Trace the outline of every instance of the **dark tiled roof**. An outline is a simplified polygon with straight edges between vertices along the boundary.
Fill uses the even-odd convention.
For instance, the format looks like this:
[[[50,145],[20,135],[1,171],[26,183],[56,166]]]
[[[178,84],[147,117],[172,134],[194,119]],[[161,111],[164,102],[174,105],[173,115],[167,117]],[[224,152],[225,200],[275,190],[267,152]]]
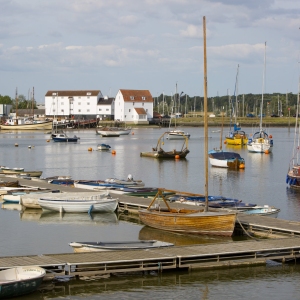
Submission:
[[[28,115],[32,115],[33,113],[32,109],[18,109],[18,115],[21,116]],[[34,109],[34,115],[44,115],[45,113],[45,109]],[[13,111],[14,112],[16,112],[15,108]]]
[[[120,89],[121,92],[123,96],[125,102],[131,102],[135,101],[142,102],[153,102],[153,99],[151,94],[149,90],[132,90]],[[129,97],[134,97],[134,99],[133,100]],[[141,98],[144,97],[145,97],[145,99]]]
[[[112,103],[114,100],[114,98],[107,98],[109,99],[100,98],[98,102],[98,105],[108,105],[112,104]]]
[[[49,92],[48,90],[45,96],[56,96],[56,94],[57,92],[59,97],[63,97],[72,96],[72,97],[77,96],[97,96],[97,95],[102,92],[99,90],[74,90],[64,91],[54,90],[50,90]],[[90,95],[87,94],[90,93]]]
[[[135,112],[136,111],[138,115],[146,115],[147,114],[144,108],[135,108]]]

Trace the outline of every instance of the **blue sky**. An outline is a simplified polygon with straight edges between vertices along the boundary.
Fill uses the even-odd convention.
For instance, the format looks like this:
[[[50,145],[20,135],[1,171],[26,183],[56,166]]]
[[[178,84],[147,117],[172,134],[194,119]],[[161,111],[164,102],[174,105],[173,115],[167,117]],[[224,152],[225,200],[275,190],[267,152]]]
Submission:
[[[191,96],[203,96],[203,38],[202,19],[206,15],[207,43],[208,97],[234,93],[237,70],[239,64],[238,94],[249,93],[261,94],[262,89],[264,62],[264,43],[267,42],[266,54],[265,93],[281,92],[298,92],[300,51],[300,0],[208,0],[60,0],[0,0],[0,94],[14,97],[16,88],[19,94],[29,96],[34,86],[36,102],[43,103],[47,90],[100,89],[104,95],[115,96],[119,89],[149,89],[154,98],[162,93],[174,95],[176,82],[179,90]]]

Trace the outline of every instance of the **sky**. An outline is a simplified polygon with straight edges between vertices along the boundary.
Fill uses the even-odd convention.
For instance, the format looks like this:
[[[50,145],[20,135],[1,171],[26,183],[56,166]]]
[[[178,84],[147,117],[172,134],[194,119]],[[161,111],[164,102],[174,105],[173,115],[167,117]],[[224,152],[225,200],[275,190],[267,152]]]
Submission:
[[[30,98],[34,87],[34,98],[37,103],[44,103],[44,96],[48,90],[100,90],[103,94],[114,98],[119,89],[147,89],[155,98],[161,94],[172,95],[177,91],[192,96],[203,96],[204,61],[203,48],[203,16],[206,20],[207,68],[208,96],[212,97],[224,95],[274,93],[297,93],[300,73],[300,0],[122,0],[0,0],[0,95],[7,95],[14,98],[17,89],[18,94]]]

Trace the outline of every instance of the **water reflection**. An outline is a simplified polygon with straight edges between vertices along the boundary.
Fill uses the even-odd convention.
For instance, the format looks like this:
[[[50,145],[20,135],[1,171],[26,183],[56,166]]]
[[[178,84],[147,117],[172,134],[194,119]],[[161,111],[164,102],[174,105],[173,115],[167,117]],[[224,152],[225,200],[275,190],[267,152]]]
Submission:
[[[1,206],[2,209],[7,210],[13,210],[22,211],[23,208],[22,205],[14,203],[9,203],[3,202]]]
[[[79,297],[89,299],[148,299],[152,298],[161,299],[178,299],[182,298],[193,299],[257,299],[257,294],[259,290],[259,299],[296,299],[298,294],[298,284],[300,276],[300,271],[299,266],[279,265],[270,264],[266,266],[260,266],[248,268],[237,268],[208,270],[202,271],[194,270],[189,272],[183,271],[175,273],[171,272],[161,274],[154,271],[144,273],[140,272],[134,275],[118,274],[114,274],[109,278],[101,278],[100,276],[92,278],[81,277],[81,279],[73,279],[66,283],[56,282],[50,283],[44,282],[38,292],[22,297],[24,300],[30,299],[34,300],[43,299],[56,299],[61,298],[74,299]]]
[[[234,240],[230,237],[220,237],[204,236],[200,236],[174,233],[166,231],[160,230],[146,226],[144,226],[139,233],[139,240],[157,240],[172,243],[176,246],[180,246],[198,244],[206,244],[213,243],[230,242]]]
[[[40,209],[27,209],[20,214],[20,219],[23,221],[38,221],[39,223],[56,224],[60,223],[62,224],[66,223],[67,224],[86,225],[88,224],[95,225],[118,224],[119,221],[117,215],[114,213],[96,213],[92,214],[82,213],[62,213],[56,212],[44,211]]]

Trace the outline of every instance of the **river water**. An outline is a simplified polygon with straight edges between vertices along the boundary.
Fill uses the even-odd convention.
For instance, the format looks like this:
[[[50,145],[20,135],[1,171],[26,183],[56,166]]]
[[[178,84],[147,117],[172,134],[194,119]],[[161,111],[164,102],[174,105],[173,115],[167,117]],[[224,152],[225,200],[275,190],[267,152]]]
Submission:
[[[0,132],[0,164],[10,167],[23,167],[27,170],[43,170],[43,178],[58,175],[68,175],[75,179],[89,179],[126,178],[129,173],[136,179],[144,180],[146,186],[160,187],[196,193],[204,193],[204,141],[203,128],[191,127],[186,129],[191,135],[189,142],[190,152],[185,160],[169,160],[161,161],[140,156],[140,152],[152,150],[164,129],[156,128],[134,128],[132,134],[115,138],[103,138],[96,135],[94,130],[69,131],[69,135],[75,134],[80,137],[80,142],[76,144],[55,143],[49,140],[49,134],[42,132]],[[155,272],[142,275],[113,276],[105,279],[81,280],[72,280],[67,283],[46,284],[43,291],[22,298],[27,299],[180,299],[184,297],[190,299],[269,299],[300,299],[299,287],[300,267],[296,265],[283,265],[270,262],[268,266],[220,270],[184,272],[175,272],[159,274]],[[21,255],[29,255],[72,252],[69,242],[76,241],[152,239],[158,239],[181,245],[204,243],[235,242],[236,238],[214,238],[187,236],[166,233],[143,226],[138,219],[114,214],[95,214],[92,218],[84,214],[68,214],[44,213],[34,210],[19,211],[12,205],[2,205],[0,212],[0,256]],[[239,152],[246,162],[246,169],[237,171],[209,167],[209,194],[226,196],[261,205],[268,204],[280,208],[279,218],[300,221],[300,193],[287,188],[285,180],[289,162],[292,156],[294,129],[282,128],[269,128],[268,132],[274,136],[274,153],[268,154],[248,153],[246,147],[222,145],[224,150]],[[209,149],[220,146],[220,128],[209,127]],[[96,151],[97,143],[108,143],[117,154]],[[164,150],[181,148],[182,141],[164,141]],[[252,133],[253,128],[242,128],[248,133]],[[95,151],[88,151],[90,147]]]

